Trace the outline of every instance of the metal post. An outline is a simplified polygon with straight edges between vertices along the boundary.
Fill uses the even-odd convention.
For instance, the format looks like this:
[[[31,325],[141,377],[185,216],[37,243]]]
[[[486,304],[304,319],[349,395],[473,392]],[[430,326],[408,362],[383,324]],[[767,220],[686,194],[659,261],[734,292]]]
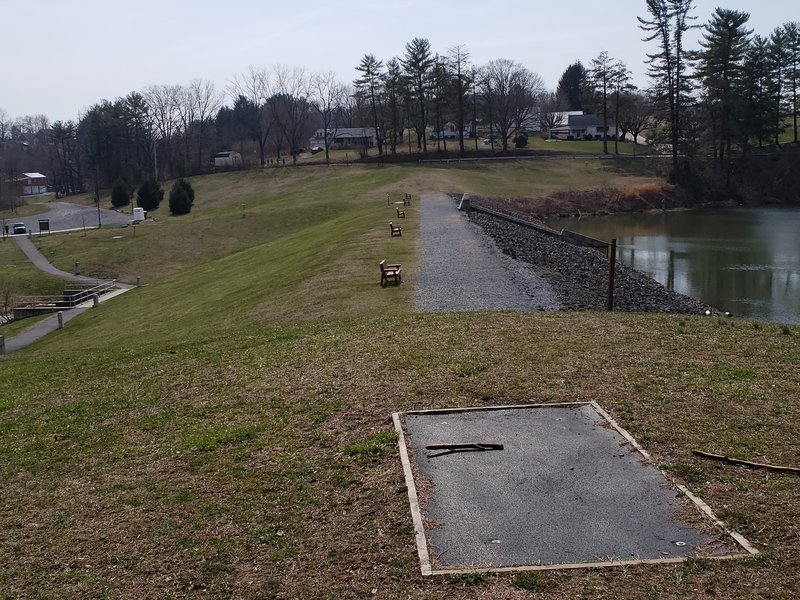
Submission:
[[[58,323],[58,329],[63,329],[63,313],[62,311],[58,311],[57,315]]]
[[[616,252],[617,240],[613,237],[609,249],[609,270],[608,283],[607,306],[607,311],[613,311],[614,297],[614,284],[615,274]]]
[[[74,271],[75,275],[79,275],[80,273],[80,263],[76,261],[75,263],[75,267]]]
[[[101,219],[100,203],[99,188],[98,175],[97,171],[97,167],[95,167],[94,173],[95,195],[95,199],[97,204],[98,222],[98,228],[102,228]]]
[[[141,285],[141,276],[137,276],[136,283],[136,287],[140,287]]]
[[[93,293],[93,307],[97,307],[99,304],[99,296],[96,292],[94,295]]]
[[[5,337],[1,335],[0,336],[0,355],[4,355],[5,353]]]

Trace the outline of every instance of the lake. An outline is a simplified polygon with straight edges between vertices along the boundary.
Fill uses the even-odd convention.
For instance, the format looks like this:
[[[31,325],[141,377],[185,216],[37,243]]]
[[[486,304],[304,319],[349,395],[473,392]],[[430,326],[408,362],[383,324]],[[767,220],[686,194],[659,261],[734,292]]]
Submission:
[[[548,220],[547,225],[556,229],[565,228],[607,241],[617,237],[619,260],[649,275],[669,288],[704,301],[724,311],[729,311],[738,316],[779,323],[800,324],[800,208],[731,208],[720,209],[631,214]]]

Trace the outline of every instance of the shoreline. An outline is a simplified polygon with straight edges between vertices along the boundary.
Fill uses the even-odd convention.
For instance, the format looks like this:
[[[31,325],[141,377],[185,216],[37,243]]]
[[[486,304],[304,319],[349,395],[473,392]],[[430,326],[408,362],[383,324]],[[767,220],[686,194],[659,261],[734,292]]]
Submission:
[[[530,228],[470,210],[467,216],[475,223],[493,240],[502,252],[519,261],[526,263],[536,274],[545,278],[552,286],[565,310],[582,310],[605,311],[607,307],[608,269],[608,258],[597,250],[577,246]],[[722,316],[722,311],[700,300],[670,290],[644,273],[618,262],[615,265],[614,310],[629,312],[651,312]]]

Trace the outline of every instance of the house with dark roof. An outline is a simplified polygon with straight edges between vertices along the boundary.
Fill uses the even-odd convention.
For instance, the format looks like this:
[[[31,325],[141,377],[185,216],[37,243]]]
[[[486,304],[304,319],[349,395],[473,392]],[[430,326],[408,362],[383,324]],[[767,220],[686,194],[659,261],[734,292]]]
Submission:
[[[365,127],[363,128],[332,128],[327,131],[329,149],[350,148],[366,148],[373,147],[377,144],[376,128]],[[309,140],[309,144],[311,148],[325,148],[325,129],[318,129],[315,133]]]
[[[613,120],[608,119],[608,131],[604,128],[602,115],[585,114],[583,115],[570,115],[568,118],[568,124],[569,134],[576,139],[583,139],[589,137],[592,139],[602,139],[604,133],[610,137],[616,135],[616,126]]]

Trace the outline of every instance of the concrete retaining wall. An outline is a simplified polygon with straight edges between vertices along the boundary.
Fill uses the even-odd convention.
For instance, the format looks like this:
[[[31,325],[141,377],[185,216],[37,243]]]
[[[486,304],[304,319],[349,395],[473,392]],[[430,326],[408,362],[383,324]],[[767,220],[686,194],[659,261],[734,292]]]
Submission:
[[[602,249],[607,249],[610,243],[575,232],[563,229],[559,231],[549,228],[542,224],[492,209],[486,207],[472,201],[469,205],[469,209],[480,212],[526,227],[533,229],[550,236],[557,237],[565,241],[574,245]]]

